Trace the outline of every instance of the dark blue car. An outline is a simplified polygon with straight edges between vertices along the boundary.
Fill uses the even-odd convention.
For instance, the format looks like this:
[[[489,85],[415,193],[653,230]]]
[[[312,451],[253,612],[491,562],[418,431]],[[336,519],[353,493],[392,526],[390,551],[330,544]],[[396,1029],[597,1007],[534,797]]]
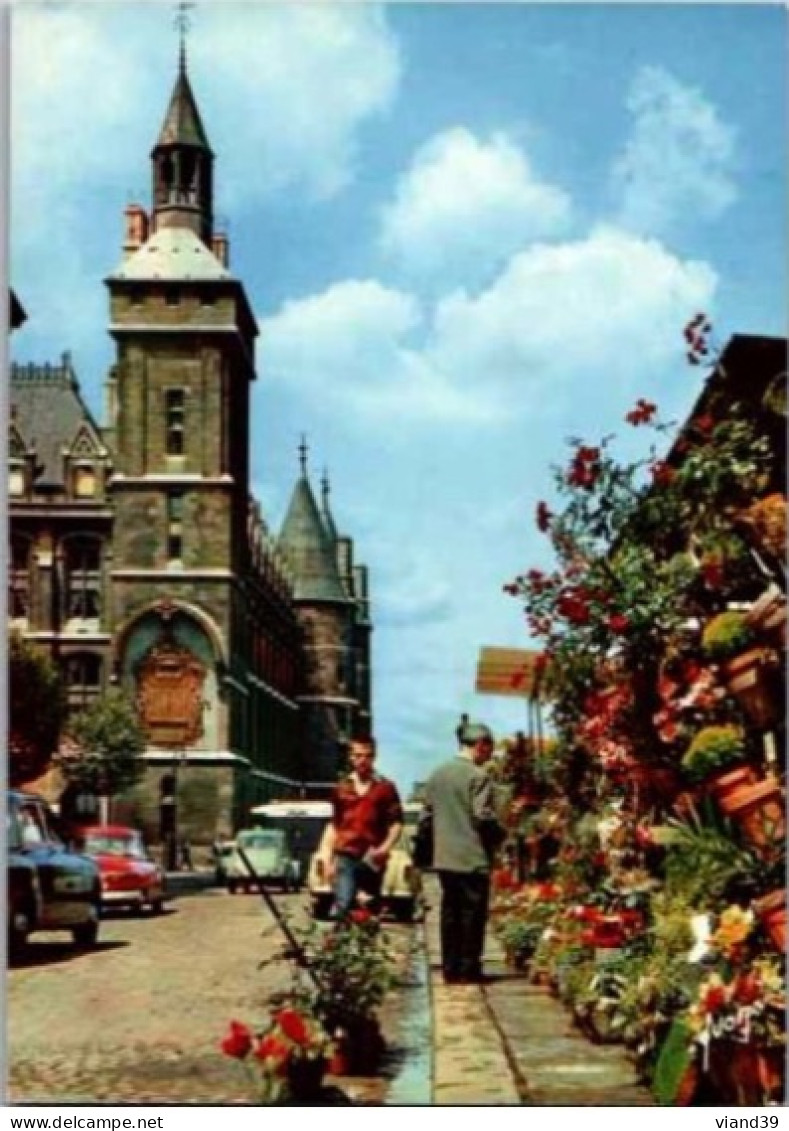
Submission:
[[[43,799],[35,795],[16,791],[7,791],[7,851],[8,882],[7,886],[9,951],[12,956],[23,950],[30,934],[36,931],[69,930],[77,946],[92,946],[97,942],[101,899],[101,883],[97,865],[87,857],[69,850],[58,832],[57,819]]]

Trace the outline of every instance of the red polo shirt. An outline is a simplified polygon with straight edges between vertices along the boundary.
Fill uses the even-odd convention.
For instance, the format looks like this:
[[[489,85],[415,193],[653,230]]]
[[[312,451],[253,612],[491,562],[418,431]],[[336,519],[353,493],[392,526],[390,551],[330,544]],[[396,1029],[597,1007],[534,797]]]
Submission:
[[[365,794],[358,794],[353,778],[349,777],[339,782],[332,795],[333,821],[335,828],[335,851],[361,858],[370,849],[376,847],[383,842],[393,824],[402,822],[403,814],[398,791],[392,782],[385,778],[374,776]]]

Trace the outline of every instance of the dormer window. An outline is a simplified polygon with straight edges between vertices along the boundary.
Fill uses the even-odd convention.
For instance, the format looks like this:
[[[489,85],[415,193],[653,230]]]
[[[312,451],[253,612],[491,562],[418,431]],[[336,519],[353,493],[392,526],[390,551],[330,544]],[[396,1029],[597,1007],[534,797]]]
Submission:
[[[9,497],[14,498],[23,498],[27,492],[27,478],[25,465],[20,461],[11,461],[9,469]]]
[[[97,492],[97,477],[95,468],[91,465],[78,465],[74,471],[74,495],[78,498],[94,498]]]

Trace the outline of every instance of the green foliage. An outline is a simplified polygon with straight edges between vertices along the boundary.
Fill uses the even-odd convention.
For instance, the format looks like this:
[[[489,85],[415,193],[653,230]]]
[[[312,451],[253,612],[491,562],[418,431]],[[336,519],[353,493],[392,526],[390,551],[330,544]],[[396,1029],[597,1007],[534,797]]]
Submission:
[[[33,645],[24,640],[19,633],[12,633],[9,639],[9,784],[13,787],[25,784],[43,773],[57,746],[66,706],[64,691],[57,668],[50,658]]]
[[[702,781],[720,770],[743,761],[746,755],[746,737],[742,728],[733,724],[703,726],[694,737],[682,760],[682,768],[690,780]]]
[[[693,1061],[693,1056],[690,1030],[686,1023],[680,1019],[675,1019],[661,1048],[657,1060],[653,1081],[653,1091],[659,1104],[665,1106],[672,1106],[676,1101],[685,1076]]]
[[[355,912],[355,916],[328,929],[314,922],[301,936],[318,987],[311,995],[310,1008],[332,1032],[340,1027],[349,1031],[359,1019],[372,1019],[395,983],[394,957],[387,937],[376,918],[363,912]]]
[[[737,844],[727,823],[710,813],[696,814],[684,820],[675,819],[668,822],[675,835],[666,852],[665,866],[666,886],[671,896],[683,899],[689,907],[714,907],[723,901],[726,893],[732,886],[753,873],[754,857],[751,852]]]
[[[146,746],[145,734],[138,720],[134,705],[123,691],[113,690],[97,700],[89,707],[74,718],[69,727],[71,736],[80,750],[80,754],[59,758],[60,768],[68,781],[83,789],[100,795],[111,796],[134,785],[141,777],[144,767],[140,757]]]
[[[702,646],[705,654],[709,659],[717,661],[729,659],[746,649],[753,641],[754,635],[743,614],[735,610],[727,610],[716,615],[705,625],[702,636]]]

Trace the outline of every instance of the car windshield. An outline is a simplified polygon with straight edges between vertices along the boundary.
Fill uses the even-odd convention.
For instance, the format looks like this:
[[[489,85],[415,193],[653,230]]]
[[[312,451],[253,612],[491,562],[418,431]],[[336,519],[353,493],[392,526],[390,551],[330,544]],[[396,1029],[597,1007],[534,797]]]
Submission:
[[[132,857],[140,859],[145,859],[146,855],[141,837],[137,832],[124,835],[111,834],[88,833],[85,837],[83,851],[88,854]]]
[[[283,843],[283,834],[276,830],[263,831],[246,833],[240,834],[237,839],[238,845],[244,849],[279,849]]]

